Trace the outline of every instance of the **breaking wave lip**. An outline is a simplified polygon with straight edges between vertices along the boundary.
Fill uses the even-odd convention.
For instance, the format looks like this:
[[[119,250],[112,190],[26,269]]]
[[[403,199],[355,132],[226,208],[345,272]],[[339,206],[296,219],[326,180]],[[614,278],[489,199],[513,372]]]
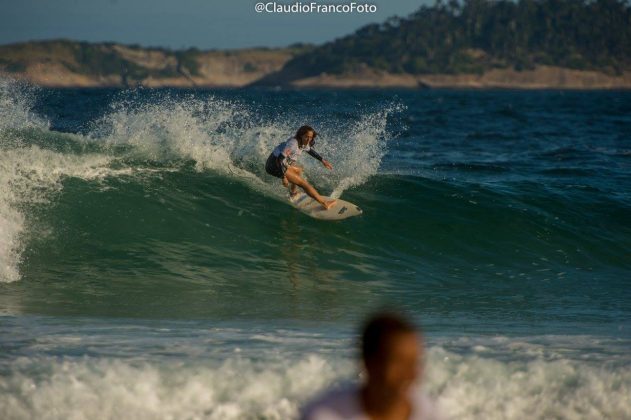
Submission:
[[[128,157],[143,160],[189,160],[193,162],[196,170],[213,170],[242,180],[259,192],[277,197],[285,195],[284,190],[265,173],[263,163],[276,145],[293,134],[298,127],[308,122],[309,117],[285,115],[274,120],[266,120],[257,115],[257,111],[236,101],[219,100],[213,97],[202,99],[190,97],[185,99],[173,99],[167,95],[148,103],[138,103],[122,101],[113,105],[111,112],[96,122],[90,137],[101,141],[111,148],[125,149]],[[320,153],[335,164],[334,172],[326,171],[313,162],[306,160],[302,163],[309,168],[309,176],[321,189],[331,191],[330,196],[339,197],[346,189],[363,184],[369,177],[376,174],[391,138],[386,129],[388,117],[401,111],[404,107],[393,102],[375,112],[367,112],[357,121],[332,121],[316,128],[323,139],[317,146]]]
[[[29,146],[26,137],[32,130],[47,131],[49,126],[47,121],[31,112],[36,91],[27,85],[6,79],[0,79],[0,163],[0,282],[17,281],[20,277],[18,267],[21,261],[21,252],[24,246],[22,237],[26,227],[26,220],[22,207],[30,203],[41,203],[46,201],[46,197],[41,194],[41,190],[50,186],[54,188],[58,186],[59,172],[55,173],[55,166],[73,166],[72,164],[60,162],[64,157],[53,152],[45,151],[35,146]]]
[[[279,200],[285,200],[286,191],[277,180],[265,174],[263,163],[272,149],[305,122],[305,116],[295,116],[268,121],[258,117],[255,111],[236,101],[219,100],[213,97],[202,99],[191,97],[175,99],[167,95],[155,98],[150,102],[135,101],[135,92],[125,92],[122,99],[110,105],[110,111],[94,122],[88,135],[51,132],[49,122],[31,111],[38,91],[25,84],[2,80],[0,86],[0,220],[0,282],[12,282],[20,279],[19,267],[28,229],[26,206],[35,204],[44,205],[63,188],[63,179],[73,177],[89,180],[136,174],[156,167],[170,170],[191,161],[196,171],[215,171],[244,183],[257,192]],[[326,173],[311,162],[304,162],[310,167],[309,176],[322,191],[329,188],[333,197],[339,197],[346,189],[360,185],[377,172],[382,158],[387,150],[388,135],[386,128],[388,116],[400,110],[399,105],[390,105],[376,112],[365,114],[359,121],[351,123],[332,122],[317,129],[327,141],[319,145],[319,150],[337,165],[334,173]],[[61,143],[71,147],[57,147]]]
[[[37,96],[38,90],[27,83],[0,77],[0,138],[5,142],[9,140],[6,137],[6,131],[10,130],[39,129],[47,130],[50,126],[49,121],[36,114],[32,110]]]
[[[19,265],[22,261],[22,253],[26,244],[26,236],[28,229],[27,207],[47,205],[54,195],[62,189],[62,181],[66,176],[88,180],[102,179],[109,176],[116,176],[128,174],[128,168],[110,168],[113,157],[99,153],[72,153],[55,151],[32,143],[32,137],[39,138],[53,135],[59,140],[71,142],[81,141],[81,136],[61,133],[51,133],[48,121],[32,112],[32,108],[37,92],[35,88],[25,84],[3,79],[0,84],[0,282],[12,282],[20,279]]]

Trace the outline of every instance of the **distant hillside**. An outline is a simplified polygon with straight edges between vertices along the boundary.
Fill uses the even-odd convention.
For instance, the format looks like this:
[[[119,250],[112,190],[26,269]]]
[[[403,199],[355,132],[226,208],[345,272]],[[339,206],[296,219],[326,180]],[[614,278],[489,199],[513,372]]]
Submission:
[[[522,0],[516,1],[466,0],[462,2],[454,1],[438,1],[433,7],[424,6],[407,18],[391,18],[384,23],[367,25],[350,35],[325,44],[290,60],[281,70],[262,79],[259,84],[292,84],[297,86],[320,85],[360,86],[363,82],[399,85],[492,86],[511,87],[511,83],[521,87],[596,87],[631,86],[631,6],[628,0]]]
[[[292,57],[310,48],[302,45],[279,49],[264,48],[220,51],[201,51],[194,49],[175,51],[159,48],[146,48],[110,43],[90,43],[61,40],[22,43],[0,46],[0,72],[11,77],[26,79],[33,83],[45,86],[133,86],[137,85],[154,86],[243,86],[281,68]]]
[[[185,50],[181,51],[106,43],[93,44],[60,40],[0,46],[0,73],[46,86],[173,86],[200,87],[265,85],[300,87],[375,88],[383,87],[562,88],[631,88],[631,0],[453,0],[437,2],[434,6],[424,6],[406,18],[393,17],[382,23],[367,25],[352,34],[318,46],[298,45],[277,49],[262,48],[220,51]]]

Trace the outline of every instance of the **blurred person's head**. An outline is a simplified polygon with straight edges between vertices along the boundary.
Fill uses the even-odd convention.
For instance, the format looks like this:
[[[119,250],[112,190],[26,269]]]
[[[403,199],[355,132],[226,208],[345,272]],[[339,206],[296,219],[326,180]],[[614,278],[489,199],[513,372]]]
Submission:
[[[361,351],[363,363],[367,373],[367,387],[378,387],[392,396],[407,393],[410,387],[416,380],[422,363],[423,351],[420,334],[413,324],[402,316],[391,312],[383,312],[372,316],[364,325],[361,341]]]

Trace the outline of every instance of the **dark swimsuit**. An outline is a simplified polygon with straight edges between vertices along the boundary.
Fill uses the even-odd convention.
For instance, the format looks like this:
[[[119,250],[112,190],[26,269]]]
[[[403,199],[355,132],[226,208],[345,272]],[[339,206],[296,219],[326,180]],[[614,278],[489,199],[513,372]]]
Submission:
[[[265,167],[267,173],[281,179],[285,176],[286,169],[285,165],[283,165],[282,161],[285,157],[282,155],[278,156],[274,156],[273,151],[268,158],[266,162]]]
[[[273,176],[283,179],[288,166],[284,165],[285,156],[281,154],[279,156],[275,156],[273,151],[269,156],[266,162],[265,167],[267,173]],[[307,151],[309,155],[320,161],[324,160],[315,150],[311,149]]]

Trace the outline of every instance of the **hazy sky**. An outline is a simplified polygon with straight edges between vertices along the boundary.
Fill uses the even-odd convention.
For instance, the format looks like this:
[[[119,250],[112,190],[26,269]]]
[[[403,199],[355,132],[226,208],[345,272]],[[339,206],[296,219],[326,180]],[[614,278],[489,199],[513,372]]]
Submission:
[[[236,48],[256,46],[285,46],[297,42],[322,43],[347,34],[370,22],[381,22],[392,15],[405,16],[415,11],[423,4],[433,4],[434,0],[387,0],[367,1],[378,9],[376,13],[327,14],[319,13],[296,13],[288,14],[256,13],[255,8],[256,0],[7,0],[0,0],[0,44],[22,41],[61,38],[90,41],[109,41],[176,48],[197,47],[201,49],[220,48]],[[361,0],[313,0],[317,4],[363,4]],[[278,4],[293,4],[292,0],[277,0]],[[301,0],[301,5],[308,5],[312,0]]]

